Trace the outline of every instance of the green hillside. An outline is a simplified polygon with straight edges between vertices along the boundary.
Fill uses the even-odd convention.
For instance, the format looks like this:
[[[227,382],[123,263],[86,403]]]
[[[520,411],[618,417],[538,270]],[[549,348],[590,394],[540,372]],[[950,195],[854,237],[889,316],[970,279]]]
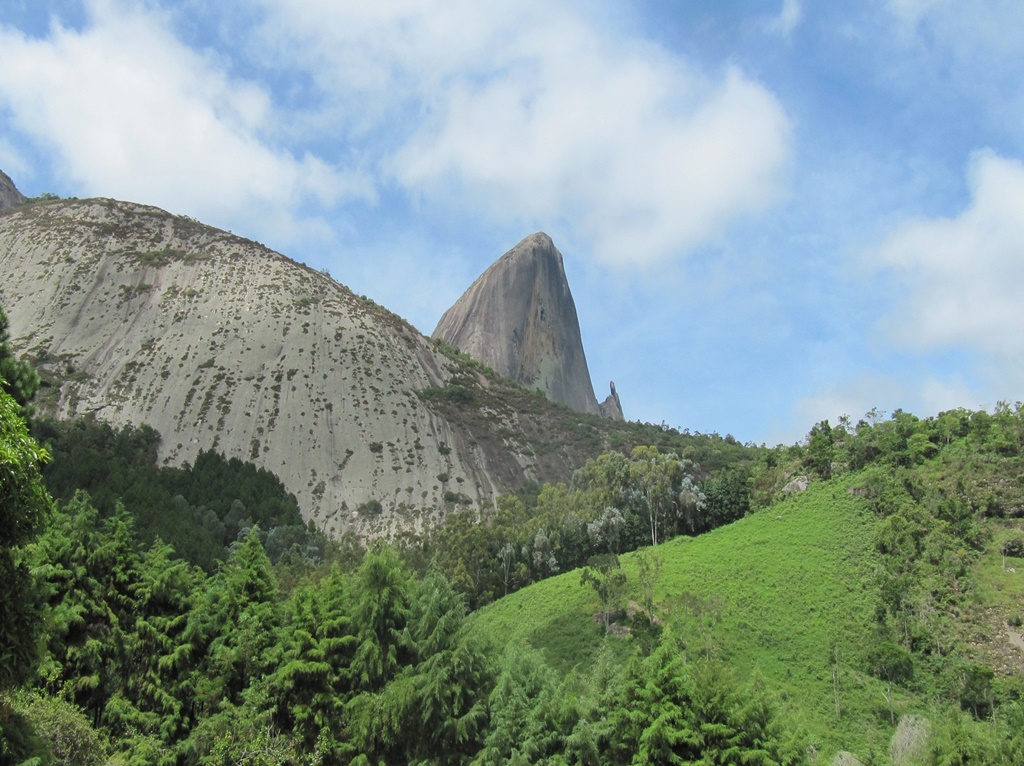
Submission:
[[[887,686],[872,666],[872,653],[886,630],[881,585],[892,565],[878,545],[901,512],[881,516],[871,485],[878,478],[870,469],[819,483],[758,513],[694,538],[679,537],[655,548],[621,556],[621,565],[627,579],[626,611],[618,620],[643,628],[638,556],[657,556],[661,565],[653,592],[658,623],[680,635],[683,651],[698,659],[710,656],[724,662],[740,680],[760,677],[776,697],[781,724],[796,736],[809,759],[830,764],[838,751],[852,751],[864,762],[887,762],[894,730],[886,698]],[[983,681],[983,693],[991,699],[997,691],[1007,700],[1019,699],[1020,657],[1008,649],[1001,621],[1019,625],[1024,605],[1024,578],[1015,572],[1024,560],[1003,555],[1006,540],[1016,539],[1019,521],[977,520],[987,543],[958,580],[964,593],[937,606],[951,615],[945,622],[936,617],[939,653],[914,648],[915,677],[893,687],[894,715],[917,715],[934,721],[932,747],[963,751],[965,763],[996,751],[978,749],[1002,736],[966,714],[974,671]],[[625,659],[646,640],[641,632],[606,636],[599,617],[602,606],[595,590],[581,585],[580,571],[572,571],[531,586],[483,608],[473,617],[475,629],[496,647],[529,646],[541,651],[549,664],[562,673],[587,676],[604,650]],[[963,465],[945,465],[936,459],[917,469],[933,488],[954,476],[970,475]],[[986,669],[1001,664],[1004,677],[993,679]],[[919,573],[923,581],[932,575],[927,562]],[[938,536],[945,522],[932,518]],[[911,629],[911,646],[923,642]]]
[[[869,639],[876,596],[871,583],[878,560],[872,542],[875,519],[865,501],[851,494],[848,481],[817,485],[767,510],[695,538],[677,538],[654,549],[662,564],[654,591],[659,619],[681,631],[696,651],[714,653],[743,675],[759,672],[779,694],[786,719],[808,731],[810,740],[826,751],[863,749],[865,744],[879,745],[889,735],[871,724],[884,700],[875,689],[881,683],[849,668],[856,665]],[[581,587],[579,572],[569,572],[522,590],[479,611],[475,627],[496,644],[524,643],[544,651],[550,661],[562,669],[585,668],[597,654],[603,641],[603,628],[592,619],[601,607],[594,589]],[[634,553],[621,557],[632,603],[641,602]],[[839,651],[842,716],[837,723],[830,656],[833,645]]]
[[[177,472],[156,468],[151,437],[145,429],[109,430],[95,424],[39,425],[54,460],[30,437],[17,400],[0,389],[0,570],[0,656],[17,659],[0,665],[0,764],[487,764],[820,764],[1022,764],[1024,752],[1024,404],[985,412],[953,411],[923,420],[900,411],[858,422],[817,423],[800,446],[752,449],[729,443],[731,462],[712,471],[695,449],[649,446],[601,455],[575,471],[572,482],[501,497],[491,515],[455,514],[437,532],[363,548],[327,539],[300,525],[276,478],[212,454]],[[204,529],[210,543],[206,570],[195,550],[175,551],[162,536],[176,526],[185,540]]]

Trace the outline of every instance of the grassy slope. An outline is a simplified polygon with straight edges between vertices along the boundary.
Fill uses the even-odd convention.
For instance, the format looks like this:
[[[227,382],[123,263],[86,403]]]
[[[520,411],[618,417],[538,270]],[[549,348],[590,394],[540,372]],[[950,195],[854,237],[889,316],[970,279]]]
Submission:
[[[683,607],[685,593],[695,594],[716,604],[720,617],[712,632],[720,654],[742,676],[758,671],[778,693],[788,723],[803,730],[819,752],[830,754],[843,748],[863,754],[886,747],[889,737],[888,712],[880,683],[864,674],[862,656],[869,646],[874,606],[872,529],[875,520],[863,502],[848,492],[849,482],[841,481],[817,486],[768,510],[696,538],[678,538],[656,549],[663,563],[655,594],[661,615],[668,622],[684,621],[679,630],[693,630],[693,617]],[[570,572],[522,590],[481,610],[475,618],[478,630],[498,643],[525,642],[545,651],[551,662],[565,671],[573,665],[585,668],[600,646],[603,633],[592,618],[599,605],[593,589],[581,587],[578,572]],[[841,666],[843,718],[836,722],[829,649],[831,640],[838,646]],[[633,556],[623,556],[623,566],[631,580],[631,598],[638,599]],[[909,697],[897,698],[902,712],[918,709],[921,702]]]
[[[1024,529],[1024,521],[993,521],[990,526],[992,536],[974,570],[976,586],[972,607],[964,616],[961,630],[978,650],[978,659],[993,668],[998,676],[1004,678],[1019,678],[1024,671],[1024,650],[1013,641],[1009,631],[1013,631],[1018,638],[1024,638],[1024,628],[1021,624],[1024,619],[1024,558],[1000,555],[1001,544],[1009,535],[1019,535]]]

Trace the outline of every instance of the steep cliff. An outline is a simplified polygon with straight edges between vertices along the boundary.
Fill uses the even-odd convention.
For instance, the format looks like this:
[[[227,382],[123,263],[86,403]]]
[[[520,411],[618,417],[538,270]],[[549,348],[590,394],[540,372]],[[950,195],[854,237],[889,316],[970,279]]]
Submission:
[[[440,319],[432,336],[451,343],[465,353],[525,386],[542,391],[550,399],[578,411],[623,419],[615,390],[602,407],[596,400],[584,352],[576,309],[566,277],[561,254],[546,233],[536,233],[524,239],[487,269]]]
[[[12,208],[25,202],[26,198],[18,191],[10,177],[0,170],[0,213],[8,209]]]

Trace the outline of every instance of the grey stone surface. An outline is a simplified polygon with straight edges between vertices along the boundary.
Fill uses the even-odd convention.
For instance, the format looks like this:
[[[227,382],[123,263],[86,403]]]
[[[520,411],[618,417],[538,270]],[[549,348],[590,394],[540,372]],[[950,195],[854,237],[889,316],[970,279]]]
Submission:
[[[540,390],[553,400],[580,412],[602,414],[602,409],[595,397],[582,343],[577,313],[564,270],[562,256],[546,233],[536,233],[525,238],[488,268],[440,319],[432,336],[448,341],[467,354],[523,385]],[[613,390],[607,416],[621,418],[621,408]]]
[[[326,276],[255,243],[184,217],[135,203],[96,199],[57,201],[19,207],[0,217],[0,300],[7,309],[14,348],[33,359],[50,384],[40,407],[63,418],[91,414],[115,424],[149,424],[161,434],[160,459],[168,465],[194,461],[199,451],[211,448],[272,470],[298,498],[304,515],[334,535],[350,529],[364,536],[387,536],[440,523],[452,506],[452,493],[479,507],[489,507],[499,494],[545,477],[521,433],[526,416],[491,408],[480,433],[432,406],[416,392],[443,389],[462,369],[407,323]],[[508,442],[488,435],[496,431],[517,435]],[[381,502],[382,513],[366,513],[371,501]]]
[[[809,479],[805,474],[794,478],[782,488],[782,493],[786,496],[805,491],[809,488]]]
[[[18,191],[10,177],[0,169],[0,213],[25,202],[26,198]]]
[[[601,414],[605,417],[614,420],[622,421],[625,419],[614,381],[610,381],[610,394],[599,406]]]

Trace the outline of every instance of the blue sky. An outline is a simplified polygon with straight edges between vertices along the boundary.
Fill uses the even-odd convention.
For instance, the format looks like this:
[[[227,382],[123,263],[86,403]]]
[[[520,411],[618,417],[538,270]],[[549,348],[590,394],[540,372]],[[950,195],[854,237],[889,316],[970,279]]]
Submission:
[[[28,195],[107,196],[152,204],[232,230],[321,269],[430,332],[441,314],[492,261],[534,230],[548,231],[563,254],[598,398],[614,378],[628,418],[770,443],[799,441],[816,420],[900,408],[925,416],[956,406],[977,407],[1024,398],[1024,5],[1017,0],[922,0],[691,2],[396,0],[254,0],[238,3],[197,0],[6,0],[0,18],[0,165]]]

